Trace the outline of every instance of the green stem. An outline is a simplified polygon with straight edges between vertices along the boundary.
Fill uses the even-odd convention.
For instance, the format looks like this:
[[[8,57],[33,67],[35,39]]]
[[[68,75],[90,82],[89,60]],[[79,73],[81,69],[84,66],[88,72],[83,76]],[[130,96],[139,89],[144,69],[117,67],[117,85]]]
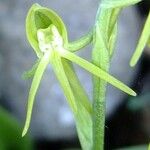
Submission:
[[[94,125],[93,123],[94,130],[93,132],[94,134],[94,141],[93,150],[103,150],[104,146],[104,139],[105,131],[104,133],[105,127],[104,128],[105,124],[105,101],[106,87],[106,83],[103,81],[99,81],[98,86],[98,88],[96,88],[96,83],[95,86],[94,93],[96,93],[94,97],[94,105],[93,103],[94,110],[93,117],[94,115],[93,120]],[[99,90],[100,89],[102,90]]]
[[[107,83],[103,80],[100,79],[96,77],[94,77],[93,80],[93,89],[94,87],[93,93],[94,91],[93,98],[93,150],[103,150],[104,146],[105,124],[105,109],[106,101],[105,103],[106,87]],[[101,68],[102,66],[105,71],[108,71],[109,65],[106,61],[103,65],[99,65]],[[102,62],[103,60],[102,56],[101,58],[100,56],[99,62]],[[97,63],[96,59],[93,59],[93,61],[96,65]],[[104,54],[103,56],[106,54],[104,53],[102,54]]]
[[[94,77],[93,80],[93,150],[103,150],[104,148],[104,144],[105,126],[105,121],[106,103],[105,99],[106,95],[106,89],[107,83],[103,80],[99,79],[101,78]],[[109,61],[110,63],[109,57],[109,53],[106,45],[105,45],[109,39],[108,38],[108,34],[107,36],[108,30],[109,20],[111,15],[110,11],[102,9],[99,5],[99,7],[96,19],[96,24],[98,24],[100,32],[101,32],[101,37],[98,37],[96,33],[94,47],[92,58],[93,58],[93,63],[104,70],[108,72],[109,70]]]

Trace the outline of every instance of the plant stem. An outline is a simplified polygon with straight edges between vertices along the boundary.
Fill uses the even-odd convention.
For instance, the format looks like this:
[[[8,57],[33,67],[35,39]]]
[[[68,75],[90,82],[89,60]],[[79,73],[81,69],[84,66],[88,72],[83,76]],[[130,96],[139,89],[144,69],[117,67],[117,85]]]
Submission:
[[[94,88],[93,93],[94,91],[93,104],[93,150],[103,150],[104,144],[104,137],[105,131],[104,133],[105,127],[105,103],[106,87],[107,83],[105,81],[98,79],[100,78],[94,77],[93,82]],[[106,71],[108,71],[109,66],[106,62],[104,67],[104,62],[103,65],[98,65]],[[93,62],[97,65],[96,60],[93,59]],[[101,63],[103,60],[102,57],[99,59]]]
[[[104,148],[104,144],[105,126],[105,115],[106,109],[105,107],[106,103],[105,99],[106,95],[106,89],[107,83],[103,80],[100,79],[96,77],[94,77],[93,80],[93,150],[103,150]],[[104,42],[103,40],[108,41],[107,33],[110,15],[108,11],[103,9],[99,6],[96,19],[96,25],[97,23],[102,34],[101,35],[102,41],[101,42],[97,36],[95,38],[94,44],[95,48],[94,48],[92,56],[93,60],[93,63],[104,70],[108,72],[109,70],[109,56],[107,48],[104,46]]]
[[[94,115],[93,120],[94,124],[93,125],[94,129],[93,133],[95,134],[93,135],[94,141],[93,150],[103,150],[104,144],[104,135],[105,131],[104,133],[105,119],[105,97],[106,89],[106,85],[105,81],[100,80],[99,83],[95,83],[94,86],[95,86],[94,93],[96,93],[94,97],[94,102],[93,106],[94,108],[93,117]],[[97,82],[97,79],[95,79],[95,82]],[[99,90],[100,89],[102,90]]]

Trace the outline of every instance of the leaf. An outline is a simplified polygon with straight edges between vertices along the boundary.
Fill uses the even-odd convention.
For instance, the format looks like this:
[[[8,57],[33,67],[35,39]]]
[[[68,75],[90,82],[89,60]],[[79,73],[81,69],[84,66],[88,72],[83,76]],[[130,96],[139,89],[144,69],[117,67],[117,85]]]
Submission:
[[[27,136],[23,138],[20,137],[21,131],[22,133],[22,128],[18,120],[9,112],[0,106],[0,150],[8,150],[13,148],[15,150],[33,150],[33,142],[29,136]]]
[[[36,61],[36,62],[30,70],[23,73],[22,78],[25,80],[33,77],[37,68],[39,64],[40,60]]]
[[[118,25],[117,21],[120,13],[122,9],[120,8],[113,8],[111,11],[110,9],[111,13],[111,14],[108,27],[108,37],[109,39],[108,44],[108,48],[110,56],[110,60],[113,55],[116,42],[117,37]],[[99,39],[98,37],[97,39]]]
[[[59,16],[53,11],[52,10],[41,6],[37,4],[34,4],[30,9],[27,15],[26,20],[26,32],[28,40],[34,50],[39,58],[43,55],[40,49],[39,48],[37,36],[37,30],[40,29],[44,29],[48,27],[52,24],[53,24],[57,27],[59,32],[63,38],[64,42],[68,42],[67,35],[67,31],[63,22]]]
[[[104,71],[98,67],[87,61],[83,59],[68,51],[64,50],[60,51],[62,57],[63,57],[79,65],[83,68],[88,71],[94,75],[111,84],[117,88],[121,90],[130,95],[135,96],[136,96],[136,93],[131,89],[127,86],[115,78]]]
[[[49,57],[50,53],[48,52],[46,53],[45,53],[43,57],[41,59],[41,61],[40,61],[34,76],[31,86],[29,93],[28,100],[27,113],[25,125],[23,130],[22,135],[23,137],[26,134],[29,127],[32,113],[33,106],[34,102],[35,96],[39,87],[40,82],[42,78],[44,72],[49,62]]]
[[[122,9],[120,8],[113,8],[111,9],[102,9],[101,13],[97,19],[96,28],[95,36],[97,36],[96,33],[97,35],[97,30],[100,30],[98,31],[100,34],[100,38],[98,37],[94,39],[97,39],[97,44],[102,45],[100,44],[104,45],[99,47],[105,47],[109,53],[110,55],[110,59],[111,59],[114,49],[116,41],[117,35],[117,20]],[[96,51],[103,51],[100,49],[98,50]],[[98,21],[98,20],[102,20],[103,21]],[[101,55],[101,53],[98,54]],[[97,29],[98,28],[100,29]],[[95,41],[96,43],[96,40]],[[94,44],[95,46],[95,43]]]
[[[145,25],[140,38],[138,44],[134,53],[132,57],[130,62],[130,66],[133,66],[131,67],[135,66],[140,57],[141,56],[145,46],[146,46],[147,43],[150,37],[150,11],[147,19],[145,23]]]
[[[141,1],[142,0],[103,0],[101,4],[101,7],[104,8],[114,8],[121,7],[125,7],[136,4],[137,3]]]
[[[109,39],[109,47],[108,47],[110,55],[110,59],[113,55],[114,53],[115,43],[116,45],[117,33],[118,29],[116,28],[118,27],[117,22],[116,24]]]
[[[114,8],[108,11],[111,11],[111,16],[110,17],[109,24],[108,27],[109,25],[108,29],[108,33],[109,35],[108,36],[110,37],[117,23],[117,20],[122,9],[120,8]]]
[[[148,150],[150,150],[150,145],[149,143]]]

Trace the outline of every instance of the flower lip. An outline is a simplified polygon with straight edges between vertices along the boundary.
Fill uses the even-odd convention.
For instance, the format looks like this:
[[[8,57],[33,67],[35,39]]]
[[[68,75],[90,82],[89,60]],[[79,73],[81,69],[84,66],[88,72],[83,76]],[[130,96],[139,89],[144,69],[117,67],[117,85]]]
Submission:
[[[58,49],[61,47],[63,47],[63,39],[60,34],[56,26],[52,24],[47,28],[45,29],[41,29],[37,30],[37,35],[39,46],[39,47],[42,53],[43,52],[50,51]]]

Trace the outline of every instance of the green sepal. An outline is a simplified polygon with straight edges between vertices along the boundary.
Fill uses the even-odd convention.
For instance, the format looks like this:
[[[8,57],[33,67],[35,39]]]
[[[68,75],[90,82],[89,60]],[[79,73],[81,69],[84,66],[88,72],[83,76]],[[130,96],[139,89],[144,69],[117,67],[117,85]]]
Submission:
[[[26,19],[26,32],[28,40],[34,50],[39,58],[43,55],[43,54],[39,48],[39,46],[37,36],[37,30],[39,29],[43,29],[47,28],[52,24],[54,24],[57,28],[62,37],[63,37],[64,43],[68,41],[67,38],[67,31],[65,26],[63,22],[59,16],[53,11],[52,10],[45,7],[43,7],[38,4],[33,4],[28,13]]]

